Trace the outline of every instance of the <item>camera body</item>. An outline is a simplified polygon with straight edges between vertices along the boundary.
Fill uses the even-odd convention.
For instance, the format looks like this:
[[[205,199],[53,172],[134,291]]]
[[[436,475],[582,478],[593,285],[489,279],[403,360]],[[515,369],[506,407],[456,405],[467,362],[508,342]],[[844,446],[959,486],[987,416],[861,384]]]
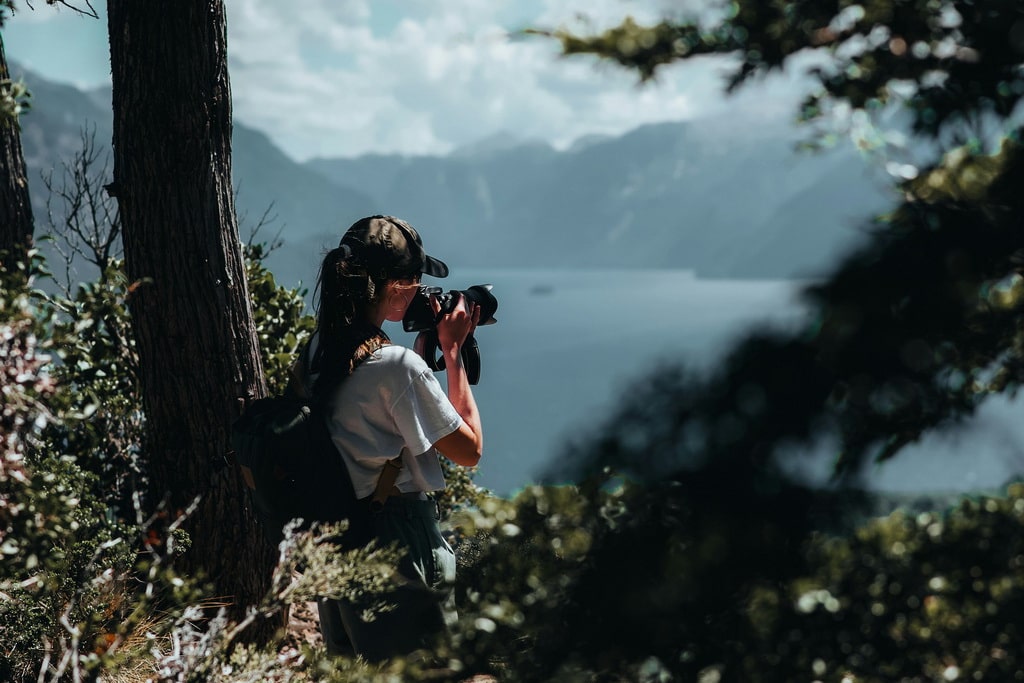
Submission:
[[[492,284],[471,285],[467,290],[451,290],[445,294],[441,287],[421,285],[408,308],[402,322],[405,332],[416,332],[434,329],[442,317],[450,313],[456,305],[460,294],[466,298],[467,302],[479,304],[481,308],[479,325],[495,324],[494,313],[497,308],[497,300],[491,292]],[[430,296],[436,296],[441,306],[440,313],[435,315],[430,302]]]
[[[498,305],[490,284],[481,284],[472,286],[464,290],[451,290],[446,293],[439,287],[421,285],[408,308],[402,322],[405,332],[419,332],[413,347],[433,371],[445,370],[444,358],[438,356],[439,344],[437,334],[437,325],[444,316],[452,312],[457,304],[460,296],[465,297],[468,303],[474,303],[480,305],[480,317],[478,325],[489,325],[497,322],[494,315]],[[465,366],[470,384],[478,384],[481,365],[479,347],[473,335],[469,335],[461,348],[462,361]],[[440,310],[435,315],[431,302],[431,296],[435,296],[440,304]]]

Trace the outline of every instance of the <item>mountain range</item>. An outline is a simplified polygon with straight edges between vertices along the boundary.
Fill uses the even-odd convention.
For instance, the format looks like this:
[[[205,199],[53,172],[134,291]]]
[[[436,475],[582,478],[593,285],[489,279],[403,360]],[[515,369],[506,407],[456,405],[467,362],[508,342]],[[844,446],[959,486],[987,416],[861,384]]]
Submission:
[[[268,135],[235,120],[233,132],[233,172],[243,241],[264,214],[269,220],[256,239],[280,238],[282,244],[267,260],[281,283],[311,283],[321,256],[355,218],[377,212],[403,216],[421,231],[429,249],[454,266],[688,269],[705,278],[809,278],[823,274],[834,258],[860,240],[867,219],[891,206],[895,198],[888,183],[849,146],[812,154],[796,151],[802,133],[786,120],[759,119],[744,111],[733,117],[645,125],[619,136],[588,136],[564,150],[506,133],[442,156],[367,155],[355,158],[315,158],[300,164],[286,155]],[[39,233],[46,232],[46,192],[41,176],[59,171],[81,144],[83,130],[93,130],[98,151],[109,156],[111,129],[110,89],[86,91],[50,81],[14,65],[11,72],[24,78],[33,92],[32,109],[22,117],[22,133]]]

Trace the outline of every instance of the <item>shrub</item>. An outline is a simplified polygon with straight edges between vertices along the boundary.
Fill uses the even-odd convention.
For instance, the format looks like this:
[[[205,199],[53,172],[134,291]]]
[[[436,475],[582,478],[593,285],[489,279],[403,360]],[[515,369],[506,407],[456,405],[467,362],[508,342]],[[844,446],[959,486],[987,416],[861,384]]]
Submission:
[[[108,519],[103,501],[95,495],[96,479],[79,467],[67,452],[52,451],[46,433],[62,425],[66,415],[60,407],[70,402],[54,379],[50,353],[57,335],[56,311],[27,287],[27,280],[5,281],[4,296],[0,301],[0,389],[4,398],[2,433],[4,437],[0,469],[0,552],[4,557],[0,572],[0,676],[10,680],[35,679],[48,644],[68,639],[77,645],[89,639],[96,617],[114,619],[118,600],[90,581],[96,569],[124,564],[125,554],[118,548],[123,528]]]

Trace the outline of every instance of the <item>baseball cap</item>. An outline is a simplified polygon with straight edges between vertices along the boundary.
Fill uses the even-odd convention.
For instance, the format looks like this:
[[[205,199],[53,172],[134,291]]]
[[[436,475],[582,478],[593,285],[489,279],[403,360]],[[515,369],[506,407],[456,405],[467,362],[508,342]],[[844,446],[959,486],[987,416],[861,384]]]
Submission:
[[[397,277],[424,274],[440,278],[447,277],[449,270],[445,263],[426,254],[419,234],[408,222],[392,216],[374,215],[357,220],[346,232],[339,245],[348,245],[372,274],[384,277]]]

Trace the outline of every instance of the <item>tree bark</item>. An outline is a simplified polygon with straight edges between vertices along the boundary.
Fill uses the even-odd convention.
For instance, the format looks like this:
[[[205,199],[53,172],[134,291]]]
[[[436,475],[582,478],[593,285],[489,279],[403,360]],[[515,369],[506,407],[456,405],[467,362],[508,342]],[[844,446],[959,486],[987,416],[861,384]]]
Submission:
[[[9,272],[13,271],[17,262],[25,262],[28,249],[32,246],[34,226],[25,162],[21,142],[18,120],[0,121],[0,267]],[[0,82],[10,78],[4,50],[3,39],[0,34]]]
[[[172,519],[198,497],[198,507],[185,524],[192,546],[175,564],[194,576],[211,580],[217,592],[234,606],[236,617],[265,594],[276,553],[261,537],[237,469],[224,460],[229,451],[229,426],[246,401],[266,393],[237,230],[231,182],[231,99],[226,54],[226,21],[223,0],[109,0],[108,12],[113,88],[113,183],[108,190],[118,199],[122,224],[126,270],[131,281],[142,281],[128,301],[140,357],[140,378],[148,431],[149,504],[167,500]]]

